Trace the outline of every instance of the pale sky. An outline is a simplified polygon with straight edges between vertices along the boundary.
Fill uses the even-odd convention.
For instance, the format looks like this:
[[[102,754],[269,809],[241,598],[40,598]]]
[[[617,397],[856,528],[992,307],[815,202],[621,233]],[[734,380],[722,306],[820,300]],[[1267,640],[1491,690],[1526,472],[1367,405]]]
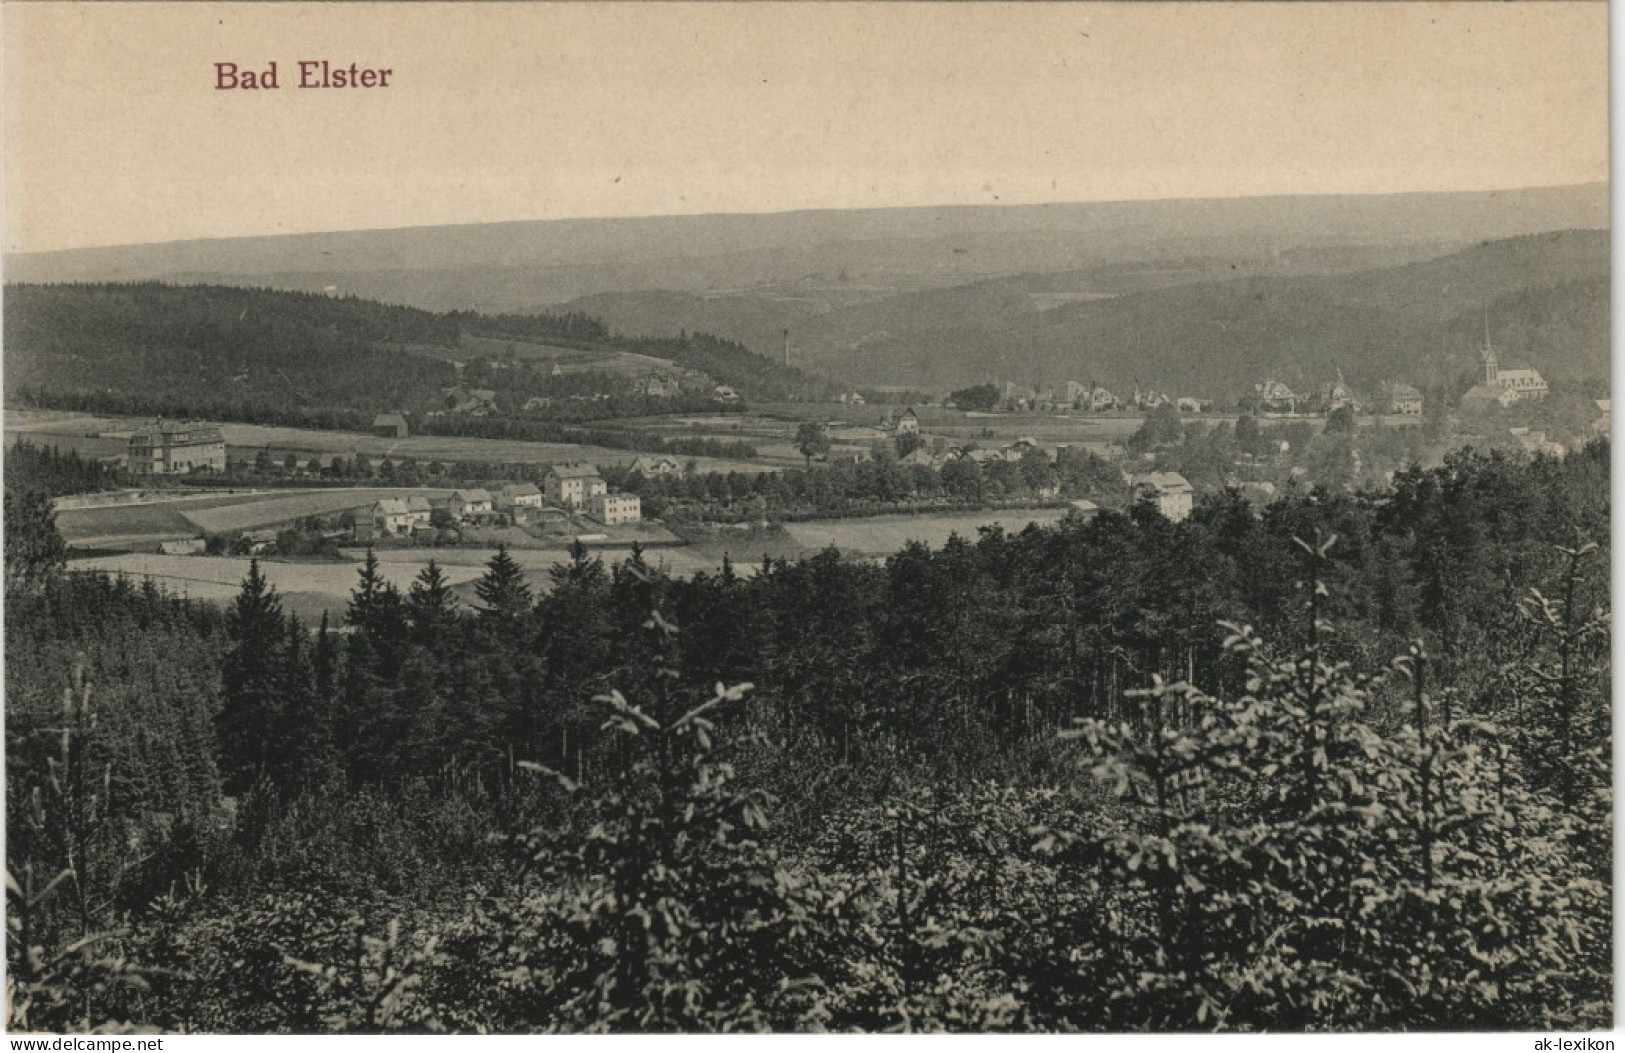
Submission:
[[[1281,194],[1488,189],[1581,183],[1608,178],[1606,3],[1004,5],[754,4],[6,4],[2,5],[5,250],[22,251],[226,236],[574,217]],[[299,59],[393,69],[387,89],[297,90]],[[274,59],[281,89],[215,91],[214,62],[259,69]]]

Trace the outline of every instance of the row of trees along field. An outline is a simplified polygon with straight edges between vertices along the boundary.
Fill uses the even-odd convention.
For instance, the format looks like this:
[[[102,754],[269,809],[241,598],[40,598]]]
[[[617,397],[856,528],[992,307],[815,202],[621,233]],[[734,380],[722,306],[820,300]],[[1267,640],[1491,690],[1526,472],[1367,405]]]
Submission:
[[[1612,1021],[1607,446],[1562,460],[1454,454],[1438,470],[1409,469],[1383,494],[1290,496],[1258,514],[1234,495],[1206,501],[1177,525],[1148,509],[904,550],[878,564],[825,555],[674,580],[634,556],[610,567],[580,551],[538,591],[504,552],[492,559],[471,603],[459,603],[432,563],[404,594],[364,563],[341,624],[300,625],[254,567],[223,614],[120,579],[64,572],[44,501],[6,494],[8,989],[12,1028],[274,1031],[1581,1029]]]

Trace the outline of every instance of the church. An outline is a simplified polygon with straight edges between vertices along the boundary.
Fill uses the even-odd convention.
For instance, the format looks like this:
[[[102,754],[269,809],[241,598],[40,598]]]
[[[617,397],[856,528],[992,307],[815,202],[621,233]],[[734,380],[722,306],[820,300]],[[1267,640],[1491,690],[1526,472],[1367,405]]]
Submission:
[[[1540,400],[1550,395],[1547,383],[1537,370],[1529,369],[1500,369],[1496,352],[1491,343],[1486,329],[1485,343],[1480,355],[1484,371],[1481,381],[1464,394],[1462,402],[1464,408],[1482,407],[1494,404],[1504,407],[1521,400]]]

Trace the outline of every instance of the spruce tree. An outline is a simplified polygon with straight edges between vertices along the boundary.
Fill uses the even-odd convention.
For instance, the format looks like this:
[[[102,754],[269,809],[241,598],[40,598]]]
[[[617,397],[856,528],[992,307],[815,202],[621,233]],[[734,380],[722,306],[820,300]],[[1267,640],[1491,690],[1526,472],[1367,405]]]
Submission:
[[[280,659],[284,644],[281,601],[259,570],[257,560],[252,560],[247,578],[226,618],[226,633],[231,645],[223,661],[224,704],[216,720],[220,739],[222,772],[227,793],[240,793],[269,772],[281,716],[284,668]]]
[[[523,570],[508,552],[506,546],[499,546],[497,553],[487,562],[487,572],[475,586],[476,593],[485,606],[479,613],[484,618],[510,622],[524,617],[530,613],[534,602],[531,591],[525,580]]]

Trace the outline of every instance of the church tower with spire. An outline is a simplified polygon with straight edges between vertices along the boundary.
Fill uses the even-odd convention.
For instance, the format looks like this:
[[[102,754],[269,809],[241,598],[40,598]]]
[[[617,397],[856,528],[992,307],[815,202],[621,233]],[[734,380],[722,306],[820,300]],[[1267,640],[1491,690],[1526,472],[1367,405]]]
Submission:
[[[1485,325],[1484,342],[1480,357],[1484,367],[1484,376],[1483,383],[1488,386],[1495,387],[1499,385],[1499,376],[1498,359],[1490,339],[1487,307],[1485,313]]]

